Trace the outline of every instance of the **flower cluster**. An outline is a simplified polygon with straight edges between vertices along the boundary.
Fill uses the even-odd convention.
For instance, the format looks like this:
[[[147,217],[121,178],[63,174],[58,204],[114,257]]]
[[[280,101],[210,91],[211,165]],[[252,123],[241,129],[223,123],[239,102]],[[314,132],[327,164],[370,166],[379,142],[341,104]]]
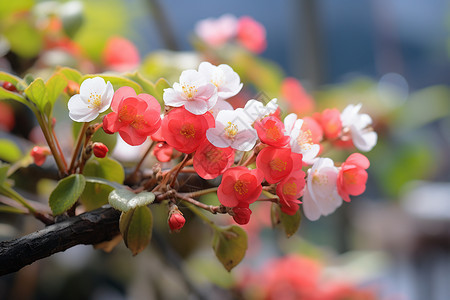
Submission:
[[[234,39],[242,46],[252,52],[257,53],[263,52],[267,48],[266,35],[266,31],[263,25],[248,16],[243,16],[237,19],[234,15],[226,14],[217,19],[209,18],[197,23],[195,30],[198,37],[207,44],[213,47],[219,47]]]
[[[281,119],[277,99],[273,99],[265,105],[254,99],[248,100],[244,107],[233,108],[226,100],[239,93],[243,86],[237,73],[228,65],[215,66],[208,62],[202,62],[196,70],[185,70],[173,86],[164,90],[163,97],[165,108],[163,116],[159,103],[152,95],[138,94],[130,87],[120,87],[112,97],[111,87],[100,78],[89,79],[82,83],[79,95],[73,96],[69,102],[70,116],[80,121],[90,120],[108,108],[111,101],[111,112],[103,118],[103,128],[106,133],[118,132],[124,141],[131,145],[140,145],[150,136],[158,143],[154,150],[155,157],[162,162],[170,161],[179,152],[191,155],[195,172],[204,179],[212,179],[222,176],[217,192],[220,203],[226,207],[237,223],[245,224],[249,221],[251,213],[250,205],[259,200],[268,200],[278,203],[282,212],[291,215],[297,214],[302,198],[304,215],[312,221],[333,212],[345,201],[364,192],[367,179],[368,158],[356,152],[339,166],[332,159],[318,156],[323,152],[322,141],[353,146],[362,151],[369,151],[376,144],[377,134],[370,128],[372,120],[368,115],[358,113],[362,105],[350,105],[341,112],[336,109],[327,109],[310,117],[299,118],[294,112]]]

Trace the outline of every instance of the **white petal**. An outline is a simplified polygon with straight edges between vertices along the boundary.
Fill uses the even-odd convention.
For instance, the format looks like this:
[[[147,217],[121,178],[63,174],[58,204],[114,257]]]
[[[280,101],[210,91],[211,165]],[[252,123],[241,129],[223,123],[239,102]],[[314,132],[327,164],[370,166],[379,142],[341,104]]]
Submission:
[[[314,221],[319,219],[321,215],[321,212],[319,208],[311,196],[307,187],[306,187],[304,191],[304,193],[302,201],[302,205],[304,214],[309,220]]]
[[[99,77],[95,77],[93,78],[89,78],[83,81],[80,87],[80,94],[85,97],[90,97],[88,96],[92,93],[99,95],[102,95],[106,87],[106,83],[103,78]]]
[[[97,110],[93,110],[89,109],[90,110],[86,113],[80,113],[80,111],[69,111],[69,116],[73,121],[80,122],[88,122],[92,121],[96,118],[97,118],[99,114]]]
[[[114,94],[114,90],[112,84],[108,81],[104,92],[102,96],[102,106],[100,110],[99,109],[99,113],[101,113],[105,111],[110,107],[112,99]]]
[[[210,111],[213,115],[215,117],[217,117],[218,113],[223,110],[233,110],[233,107],[228,102],[224,100],[218,99],[215,105],[214,106]]]
[[[163,98],[165,105],[168,106],[179,107],[184,105],[186,101],[180,94],[181,93],[177,92],[174,88],[166,88],[168,89],[164,89]]]
[[[188,101],[187,101],[184,103],[185,107],[185,109],[193,114],[198,115],[202,115],[206,113],[209,109],[206,102],[202,100],[193,99]]]
[[[303,158],[302,160],[306,163],[311,165],[312,163],[313,165],[314,160],[318,154],[320,150],[320,146],[317,144],[312,144],[308,147],[310,148],[306,151],[301,151]]]
[[[351,130],[352,138],[353,143],[357,149],[361,150],[366,152],[369,151],[376,145],[377,141],[377,133],[373,131],[363,131],[357,130],[350,126]]]
[[[239,131],[232,143],[231,146],[233,148],[240,151],[250,151],[254,147],[257,140],[257,133],[255,129],[252,128],[247,130]]]
[[[197,87],[203,85],[207,82],[204,76],[200,73],[195,70],[186,70],[181,73],[180,78],[180,83],[181,85],[186,84],[197,86]]]
[[[220,127],[213,128],[209,128],[206,132],[206,136],[209,142],[215,146],[221,148],[225,148],[230,146],[232,141],[226,137],[225,138],[224,131],[224,127],[219,125]]]
[[[290,113],[292,114],[287,115],[284,120],[285,130],[288,134],[290,134],[298,117],[297,116],[295,113]]]

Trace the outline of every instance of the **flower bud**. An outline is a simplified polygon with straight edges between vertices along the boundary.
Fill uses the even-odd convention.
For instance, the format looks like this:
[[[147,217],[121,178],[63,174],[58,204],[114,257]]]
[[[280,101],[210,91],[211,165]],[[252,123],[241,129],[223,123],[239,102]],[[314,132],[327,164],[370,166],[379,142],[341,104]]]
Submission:
[[[233,210],[234,214],[233,218],[236,223],[240,225],[244,225],[248,223],[250,219],[250,216],[252,212],[249,208],[250,207],[235,207],[231,210]]]
[[[12,92],[17,92],[17,89],[16,88],[11,82],[5,81],[2,86],[5,89]]]
[[[80,86],[77,82],[70,80],[69,80],[67,85],[64,91],[71,97],[72,96],[80,93]]]
[[[46,147],[34,146],[36,147],[33,147],[30,153],[36,165],[41,166],[43,165],[46,159],[46,156],[51,154],[50,150]]]
[[[177,209],[172,212],[169,215],[168,223],[170,228],[172,232],[174,231],[178,231],[183,227],[185,223],[185,219],[182,214],[178,209]]]
[[[100,158],[104,158],[109,150],[105,144],[99,142],[95,142],[93,145],[93,152],[96,157]]]

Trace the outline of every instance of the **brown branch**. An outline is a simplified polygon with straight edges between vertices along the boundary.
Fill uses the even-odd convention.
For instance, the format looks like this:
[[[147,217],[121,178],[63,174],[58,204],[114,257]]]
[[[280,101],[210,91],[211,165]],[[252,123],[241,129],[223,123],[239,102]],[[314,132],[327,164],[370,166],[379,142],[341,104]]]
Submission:
[[[72,217],[20,238],[13,240],[0,242],[0,275],[11,273],[17,271],[23,267],[43,258],[50,256],[55,253],[63,251],[77,245],[82,244],[91,245],[110,240],[119,233],[119,225],[118,223],[120,212],[108,206],[105,206],[96,210]]]

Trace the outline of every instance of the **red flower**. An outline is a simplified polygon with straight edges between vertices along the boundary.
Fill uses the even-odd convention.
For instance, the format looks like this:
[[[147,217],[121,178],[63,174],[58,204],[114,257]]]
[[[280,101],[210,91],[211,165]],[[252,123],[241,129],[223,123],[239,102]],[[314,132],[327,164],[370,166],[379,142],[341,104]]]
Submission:
[[[342,123],[340,117],[340,111],[335,108],[333,109],[326,109],[321,113],[315,113],[313,116],[316,120],[321,126],[323,130],[324,134],[327,139],[336,139],[340,135],[342,127]]]
[[[36,146],[34,147],[33,147],[30,153],[33,159],[35,164],[39,166],[43,165],[45,161],[47,156],[51,154],[50,149],[47,147],[42,147]]]
[[[260,23],[256,21],[252,18],[248,16],[244,16],[239,19],[238,26],[237,40],[246,48],[251,51],[256,53],[260,53],[265,50],[267,45],[266,40],[266,32],[264,26]]]
[[[228,207],[232,207],[241,206],[245,204],[251,204],[257,200],[262,191],[261,183],[263,179],[263,173],[257,169],[250,170],[245,167],[239,166],[240,167],[228,168],[223,175],[222,181],[217,192],[218,198],[221,204]]]
[[[11,105],[5,102],[0,101],[0,130],[10,131],[14,128],[15,124],[15,116],[14,111]]]
[[[103,58],[104,64],[113,70],[119,72],[129,71],[129,70],[137,67],[140,60],[138,51],[135,45],[128,40],[124,38],[120,37],[113,37],[108,40],[103,53]]]
[[[178,231],[183,227],[185,223],[185,219],[181,213],[177,209],[176,211],[172,213],[169,215],[168,224],[171,231]]]
[[[298,204],[302,203],[298,199],[302,196],[305,186],[305,173],[301,170],[296,170],[291,173],[277,185],[276,193],[280,199],[280,203],[281,209],[285,214],[291,215],[295,214],[299,208]]]
[[[252,211],[250,209],[248,204],[244,203],[240,203],[240,205],[232,209],[234,213],[234,214],[233,218],[236,223],[240,225],[244,225],[248,223],[250,220],[250,216],[252,213]]]
[[[291,173],[292,169],[293,170],[301,169],[302,165],[302,154],[293,153],[290,148],[277,148],[269,146],[260,151],[256,159],[256,164],[257,168],[261,170],[265,178],[268,183],[273,184],[279,182]]]
[[[255,129],[257,130],[258,136],[263,143],[276,147],[282,147],[289,143],[290,139],[289,135],[285,135],[285,130],[284,123],[278,118],[274,116],[268,116],[255,124]]]
[[[100,158],[104,158],[109,150],[105,144],[99,142],[95,142],[93,145],[93,152],[96,157]]]
[[[210,112],[208,112],[202,115],[195,115],[187,111],[184,107],[172,109],[163,119],[162,126],[162,136],[170,146],[181,152],[188,154],[193,152],[196,150],[206,137],[206,130],[209,128],[214,126],[215,122],[214,118]]]
[[[112,101],[111,108],[113,112],[108,114],[103,121],[103,127],[105,132],[110,134],[118,131],[120,135],[125,142],[133,146],[139,145],[145,142],[148,136],[156,132],[160,126],[161,122],[160,113],[161,108],[157,100],[149,94],[142,94],[136,95],[134,89],[125,86],[118,89],[114,94]]]
[[[309,130],[311,139],[313,144],[319,144],[321,140],[322,142],[323,136],[323,131],[319,123],[314,119],[310,117],[304,117],[303,120],[302,130],[306,132]]]
[[[221,174],[233,164],[234,160],[234,150],[230,147],[224,148],[220,148],[216,147],[210,143],[206,138],[201,145],[197,149],[193,158],[193,165],[195,170],[199,176],[205,179],[211,179],[215,178]]]
[[[339,171],[337,179],[337,188],[338,192],[342,199],[348,202],[350,201],[349,195],[357,196],[361,194],[365,191],[368,175],[365,170],[370,166],[369,160],[363,155],[359,153],[352,153],[342,165]]]

